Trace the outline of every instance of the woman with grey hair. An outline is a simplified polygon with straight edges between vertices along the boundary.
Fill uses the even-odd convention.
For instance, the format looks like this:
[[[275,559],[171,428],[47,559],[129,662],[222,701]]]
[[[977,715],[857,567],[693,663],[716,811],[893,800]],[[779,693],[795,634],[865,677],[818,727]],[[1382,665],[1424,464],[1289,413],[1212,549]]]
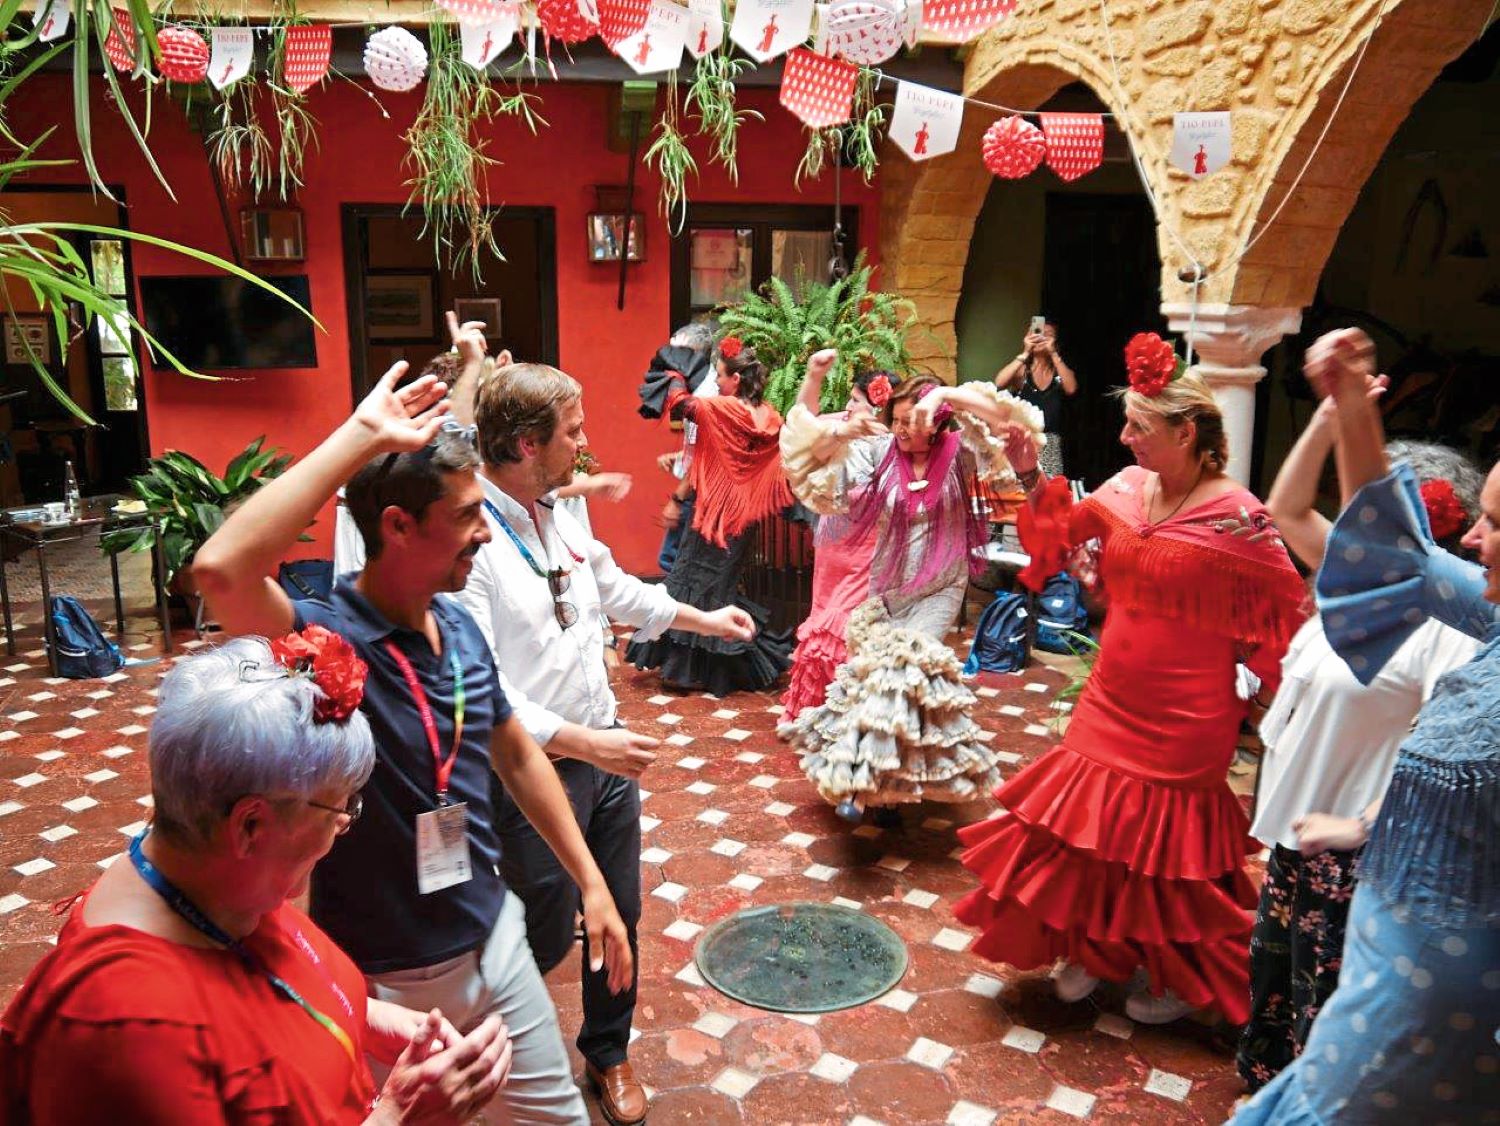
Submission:
[[[499,1090],[510,1067],[510,1042],[497,1018],[461,1038],[437,1010],[424,1014],[368,998],[359,969],[289,899],[304,893],[312,867],[361,814],[361,793],[375,762],[367,719],[358,712],[366,668],[343,639],[316,626],[276,642],[246,637],[180,662],[163,681],[150,735],[154,822],[79,900],[54,949],[34,969],[0,1021],[0,1121],[39,1124],[110,1121],[231,1123],[265,1119],[302,1123],[465,1122]],[[395,1065],[377,1098],[364,1053]]]

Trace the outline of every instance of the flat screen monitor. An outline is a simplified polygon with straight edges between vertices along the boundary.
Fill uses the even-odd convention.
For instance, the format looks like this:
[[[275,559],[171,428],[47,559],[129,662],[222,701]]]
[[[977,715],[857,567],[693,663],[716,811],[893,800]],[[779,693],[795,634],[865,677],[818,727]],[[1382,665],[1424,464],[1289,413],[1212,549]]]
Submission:
[[[146,329],[186,366],[196,370],[316,368],[315,326],[309,318],[291,305],[251,283],[230,275],[142,277],[140,283]],[[280,275],[264,279],[304,307],[311,309],[309,278],[305,275]],[[172,370],[172,364],[161,355],[154,355],[153,366],[158,370]]]

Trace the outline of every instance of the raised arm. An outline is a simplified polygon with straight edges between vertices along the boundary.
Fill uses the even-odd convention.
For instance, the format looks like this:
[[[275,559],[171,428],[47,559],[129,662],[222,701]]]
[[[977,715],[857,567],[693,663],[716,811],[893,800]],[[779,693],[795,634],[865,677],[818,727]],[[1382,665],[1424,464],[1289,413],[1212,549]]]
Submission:
[[[796,402],[814,416],[820,413],[821,394],[827,374],[837,361],[838,354],[836,350],[831,348],[818,351],[809,358],[804,377]]]
[[[1064,361],[1056,350],[1055,343],[1049,342],[1046,346],[1053,366],[1066,396],[1073,396],[1078,390],[1078,383],[1076,375],[1069,365]]]
[[[1337,428],[1332,401],[1325,401],[1315,411],[1310,421],[1284,460],[1266,502],[1268,511],[1285,543],[1305,566],[1314,571],[1321,565],[1331,522],[1314,507],[1319,479],[1337,437]]]
[[[447,386],[429,375],[397,391],[396,384],[408,366],[401,361],[388,370],[353,415],[303,459],[252,495],[194,555],[194,577],[218,620],[228,633],[276,636],[291,629],[294,617],[291,601],[270,576],[285,554],[338,488],[370,459],[383,453],[418,450],[435,436],[448,405],[443,398]]]
[[[1333,400],[1338,432],[1336,456],[1343,496],[1348,497],[1370,482],[1386,476],[1390,470],[1385,450],[1383,430],[1378,409],[1368,393],[1369,381],[1376,375],[1374,343],[1359,329],[1344,329],[1320,337],[1308,350],[1304,363],[1305,373],[1319,394]]]
[[[997,373],[994,382],[997,388],[1001,390],[1007,390],[1014,384],[1020,383],[1029,352],[1023,351]]]

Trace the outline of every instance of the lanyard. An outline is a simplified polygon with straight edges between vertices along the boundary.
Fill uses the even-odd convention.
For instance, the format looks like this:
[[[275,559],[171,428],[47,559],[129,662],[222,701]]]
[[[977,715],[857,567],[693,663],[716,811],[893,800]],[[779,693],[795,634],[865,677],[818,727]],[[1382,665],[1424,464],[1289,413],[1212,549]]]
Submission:
[[[207,938],[226,947],[240,958],[247,967],[260,973],[266,978],[275,991],[296,1004],[335,1038],[354,1064],[358,1064],[359,1054],[353,1041],[344,1028],[304,999],[296,989],[268,968],[260,958],[210,920],[145,857],[141,844],[149,830],[143,830],[130,842],[129,853],[133,864],[143,879],[176,913]],[[352,1005],[332,977],[325,971],[330,987],[349,1015],[353,1015]],[[316,964],[322,966],[315,952],[299,931],[294,936],[299,946]]]
[[[527,547],[505,520],[492,501],[486,498],[483,505],[496,522],[506,533],[534,574],[545,579],[550,578],[550,573],[540,568]],[[559,540],[575,563],[581,565],[585,559],[573,551],[558,535]]]
[[[444,637],[453,681],[453,699],[454,731],[452,749],[446,761],[442,757],[436,723],[425,692],[409,659],[390,639],[386,640],[385,648],[399,667],[411,694],[434,758],[437,796],[440,805],[447,804],[448,784],[461,744],[463,734],[466,698],[462,666],[455,645]]]

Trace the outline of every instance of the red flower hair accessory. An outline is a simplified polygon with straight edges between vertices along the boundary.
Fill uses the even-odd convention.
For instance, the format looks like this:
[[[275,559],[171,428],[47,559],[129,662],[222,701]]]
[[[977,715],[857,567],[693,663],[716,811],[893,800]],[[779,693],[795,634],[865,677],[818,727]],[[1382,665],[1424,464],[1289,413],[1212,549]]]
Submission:
[[[865,389],[865,397],[875,407],[883,407],[889,400],[893,391],[890,379],[883,374],[870,380]]]
[[[1436,478],[1421,484],[1420,491],[1426,511],[1431,532],[1436,540],[1441,541],[1459,533],[1467,522],[1467,514],[1450,481],[1444,478]]]
[[[720,357],[727,360],[733,359],[741,353],[744,346],[742,341],[737,336],[726,336],[720,341],[719,348]]]
[[[321,692],[314,705],[314,719],[316,723],[345,722],[362,701],[368,667],[343,637],[319,625],[314,624],[269,642],[273,657],[293,675],[308,674]]]
[[[1161,394],[1169,382],[1175,377],[1177,366],[1177,357],[1173,346],[1154,333],[1139,333],[1132,337],[1124,350],[1130,389],[1147,397],[1153,398]]]

